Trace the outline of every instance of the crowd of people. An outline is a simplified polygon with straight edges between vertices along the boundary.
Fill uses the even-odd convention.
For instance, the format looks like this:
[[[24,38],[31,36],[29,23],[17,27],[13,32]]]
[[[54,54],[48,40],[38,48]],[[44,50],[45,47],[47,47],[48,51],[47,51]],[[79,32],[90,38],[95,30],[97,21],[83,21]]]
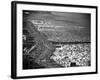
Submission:
[[[55,52],[53,54],[50,59],[52,59],[57,63],[65,67],[72,67],[74,63],[74,66],[90,66],[91,64],[90,65],[91,61],[90,48],[90,43],[79,43],[77,44],[71,44],[61,45],[61,47],[60,48],[56,48]]]

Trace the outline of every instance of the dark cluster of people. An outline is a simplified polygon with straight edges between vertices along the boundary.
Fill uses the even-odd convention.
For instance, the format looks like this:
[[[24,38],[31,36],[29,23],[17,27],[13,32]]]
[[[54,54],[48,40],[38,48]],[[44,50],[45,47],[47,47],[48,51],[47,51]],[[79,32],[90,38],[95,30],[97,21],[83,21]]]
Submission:
[[[28,49],[28,45],[27,43],[26,47],[23,47],[23,61],[24,67],[28,65],[30,66],[30,65],[34,68],[35,65],[31,64],[34,63],[35,62],[37,64],[44,67],[49,68],[60,67],[60,65],[56,64],[57,63],[52,60],[50,60],[50,56],[52,55],[56,48],[52,43],[53,42],[50,42],[46,39],[48,39],[46,35],[42,33],[37,30],[36,26],[33,26],[35,25],[31,22],[28,21],[24,23],[24,29],[26,27],[28,34],[28,36],[31,36],[33,38],[31,42],[32,42],[31,45],[31,47],[30,45]],[[25,41],[28,42],[29,42],[29,40],[27,41],[27,36],[25,35],[23,35],[23,46],[25,46],[24,43],[25,45]],[[30,64],[27,63],[30,63],[30,60],[33,62]],[[31,67],[27,67],[25,68],[29,68]]]

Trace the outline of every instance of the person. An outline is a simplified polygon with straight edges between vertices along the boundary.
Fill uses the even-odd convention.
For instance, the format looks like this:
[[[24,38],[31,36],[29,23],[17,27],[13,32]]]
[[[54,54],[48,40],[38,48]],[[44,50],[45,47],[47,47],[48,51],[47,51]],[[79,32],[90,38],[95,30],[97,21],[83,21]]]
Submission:
[[[29,51],[28,53],[29,55],[29,53],[35,55],[30,57],[33,57],[34,61],[40,65],[50,68],[53,67],[54,68],[55,67],[59,67],[61,66],[57,64],[52,60],[50,60],[51,55],[52,55],[56,48],[52,43],[48,41],[48,37],[43,33],[41,33],[41,32],[37,30],[36,26],[33,25],[35,24],[31,23],[33,22],[27,21],[26,20],[25,25],[27,28],[30,35],[34,38],[35,46],[32,46]],[[32,50],[35,48],[36,48],[36,51]]]

